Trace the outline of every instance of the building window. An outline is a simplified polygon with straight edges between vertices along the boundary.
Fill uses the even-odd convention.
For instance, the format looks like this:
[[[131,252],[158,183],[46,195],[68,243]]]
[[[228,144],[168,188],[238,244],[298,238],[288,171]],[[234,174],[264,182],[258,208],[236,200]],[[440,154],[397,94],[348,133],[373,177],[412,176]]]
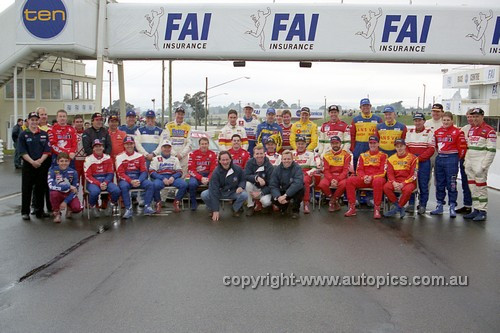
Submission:
[[[63,79],[61,80],[62,88],[62,99],[65,100],[72,100],[73,98],[73,84],[72,80],[68,79]]]
[[[94,83],[89,83],[89,100],[94,100],[95,98],[96,89],[96,85],[92,84]]]
[[[44,99],[49,99],[60,100],[61,98],[61,83],[60,79],[41,79],[41,98]]]
[[[35,80],[33,79],[26,79],[26,95],[25,95],[27,99],[35,99]],[[13,99],[14,97],[14,91],[13,80],[10,80],[5,86],[5,95],[7,99]],[[22,99],[22,79],[18,79],[17,82],[17,90],[18,88],[17,95],[18,99]]]
[[[74,90],[73,90],[74,92],[73,99],[80,99],[80,94],[79,83],[78,81],[74,81],[73,84]]]

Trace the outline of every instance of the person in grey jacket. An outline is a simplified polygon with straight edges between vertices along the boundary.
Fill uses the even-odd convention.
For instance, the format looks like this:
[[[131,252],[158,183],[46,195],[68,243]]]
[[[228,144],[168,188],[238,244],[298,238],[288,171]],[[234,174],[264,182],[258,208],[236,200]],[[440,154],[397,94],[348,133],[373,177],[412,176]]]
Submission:
[[[239,166],[233,165],[231,156],[228,151],[222,151],[219,155],[218,160],[219,164],[215,169],[209,183],[209,188],[201,193],[201,197],[209,209],[212,213],[212,221],[219,221],[219,210],[220,206],[219,201],[222,199],[229,199],[233,200],[233,216],[239,217],[240,215],[243,203],[247,200],[248,196],[245,190],[245,179],[243,170]]]
[[[245,167],[246,191],[248,193],[247,216],[252,216],[256,212],[261,211],[263,207],[265,208],[271,206],[271,191],[269,185],[274,168],[270,161],[265,155],[264,147],[260,144],[254,147],[253,158],[248,161]]]
[[[283,215],[291,203],[292,214],[292,218],[297,218],[300,210],[300,204],[304,195],[304,178],[303,173],[300,167],[293,159],[293,153],[289,150],[285,150],[282,154],[282,159],[281,164],[275,167],[271,179],[270,185],[273,204],[278,206]]]

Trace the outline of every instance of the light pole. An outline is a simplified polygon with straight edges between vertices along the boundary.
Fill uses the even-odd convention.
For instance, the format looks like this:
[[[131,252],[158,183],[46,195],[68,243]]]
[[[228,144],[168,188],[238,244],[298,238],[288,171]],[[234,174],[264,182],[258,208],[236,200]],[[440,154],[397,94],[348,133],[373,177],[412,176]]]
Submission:
[[[423,84],[423,105],[422,103],[423,107],[422,110],[424,113],[425,109],[425,102],[426,88],[426,84]]]
[[[230,83],[241,79],[250,79],[250,77],[246,76],[243,76],[236,78],[210,87],[208,87],[208,77],[205,78],[205,126],[205,131],[207,131],[208,113],[208,90],[211,89]],[[195,124],[195,129],[196,129],[196,125]]]
[[[109,101],[110,99],[109,106],[109,111],[111,114],[112,100],[112,71],[110,70],[108,70],[109,78]]]
[[[324,121],[326,121],[327,105],[327,99],[325,95],[324,98],[324,114],[323,112],[324,116]]]
[[[151,99],[151,100],[153,104],[153,112],[154,110],[156,114],[155,105],[155,98]]]

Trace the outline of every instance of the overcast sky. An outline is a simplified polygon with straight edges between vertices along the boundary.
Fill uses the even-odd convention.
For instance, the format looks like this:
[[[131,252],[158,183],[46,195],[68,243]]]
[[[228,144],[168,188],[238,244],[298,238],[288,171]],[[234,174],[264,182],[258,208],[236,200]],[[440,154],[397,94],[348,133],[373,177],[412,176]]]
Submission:
[[[296,103],[316,109],[324,104],[325,96],[328,104],[338,104],[345,108],[358,107],[361,98],[369,95],[373,105],[379,105],[402,100],[405,107],[416,106],[419,97],[422,104],[423,84],[426,85],[426,105],[435,97],[437,101],[450,97],[454,91],[442,91],[442,68],[452,69],[463,65],[390,64],[358,63],[313,63],[312,68],[299,68],[298,62],[247,62],[244,68],[234,68],[231,61],[173,61],[173,101],[181,100],[186,92],[192,94],[205,88],[205,77],[209,77],[209,87],[246,75],[251,79],[243,79],[209,90],[209,96],[215,96],[209,99],[210,106],[227,105],[232,102],[244,104],[250,102],[261,104],[269,100],[284,99],[288,104]],[[128,61],[124,63],[127,102],[144,109],[152,108],[151,99],[155,99],[157,108],[161,108],[161,61]],[[459,6],[459,4],[477,7],[488,6],[498,7],[497,0],[413,0],[413,5]],[[247,3],[253,2],[240,0],[224,1],[148,0],[147,3],[214,3],[218,2]],[[118,92],[116,66],[113,66],[112,98],[117,100]],[[390,0],[378,0],[376,4],[406,5],[410,1]],[[109,105],[109,82],[104,82],[103,106]],[[368,0],[344,0],[345,4],[374,4]],[[87,63],[87,74],[95,76],[95,62],[91,61]],[[15,1],[13,0],[0,0],[0,12]],[[275,3],[304,3],[308,1],[279,0]],[[339,3],[340,1],[315,0],[314,3]],[[168,107],[168,87],[166,86],[165,102]],[[142,3],[142,1],[122,0],[118,2]],[[168,66],[165,78],[168,84]],[[272,3],[272,1],[258,1],[262,3]],[[105,73],[111,66],[106,64]]]

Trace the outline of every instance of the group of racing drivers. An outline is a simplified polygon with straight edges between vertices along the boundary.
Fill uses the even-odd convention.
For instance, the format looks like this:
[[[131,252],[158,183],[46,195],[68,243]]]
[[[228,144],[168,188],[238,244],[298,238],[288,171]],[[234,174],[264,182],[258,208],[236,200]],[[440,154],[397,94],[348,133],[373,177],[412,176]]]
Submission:
[[[301,107],[299,120],[293,124],[290,110],[278,112],[272,108],[267,109],[265,122],[258,121],[252,106],[245,106],[242,119],[235,110],[228,111],[228,121],[218,135],[219,153],[209,150],[209,137],[198,138],[199,148],[193,151],[191,143],[191,126],[184,121],[185,111],[182,107],[176,109],[174,119],[162,128],[157,126],[155,111],[146,111],[146,125],[138,128],[134,111],[127,111],[125,124],[120,125],[119,116],[108,117],[108,128],[103,126],[104,120],[100,113],[93,113],[91,127],[84,130],[82,116],[75,116],[70,126],[65,110],[57,111],[57,123],[47,129],[39,124],[40,114],[47,111],[42,107],[29,114],[27,128],[19,136],[17,146],[22,159],[22,219],[30,220],[29,209],[32,200],[36,217],[49,217],[44,211],[44,198],[48,192],[47,210],[52,211],[54,222],[59,223],[64,209],[67,218],[83,209],[78,196],[80,183],[84,188],[84,196],[95,218],[105,209],[109,215],[121,201],[125,209],[122,218],[133,217],[133,202],[140,201],[145,215],[160,214],[164,203],[161,191],[166,187],[176,191],[172,211],[180,213],[182,200],[187,191],[191,210],[196,210],[199,190],[213,220],[218,220],[221,201],[232,201],[233,216],[239,216],[247,202],[246,216],[251,216],[258,212],[277,211],[297,219],[301,206],[304,214],[310,214],[311,194],[322,193],[327,200],[329,212],[339,211],[345,193],[348,201],[347,217],[356,215],[356,206],[363,200],[373,205],[373,217],[380,220],[383,195],[392,203],[392,208],[383,212],[383,216],[405,216],[405,211],[416,209],[420,215],[426,213],[432,172],[435,176],[437,206],[430,214],[443,215],[447,192],[450,218],[462,212],[467,220],[486,221],[487,199],[487,173],[496,153],[496,131],[484,121],[484,111],[478,107],[467,112],[468,125],[461,129],[454,126],[453,114],[443,111],[443,106],[437,103],[432,106],[431,119],[427,120],[422,112],[413,114],[414,128],[409,129],[397,120],[394,108],[387,105],[383,110],[384,119],[373,113],[369,98],[360,100],[361,112],[348,124],[339,118],[340,110],[335,104],[328,107],[329,120],[319,127],[310,120],[310,108]],[[457,176],[460,168],[464,195],[464,207],[457,209]]]

